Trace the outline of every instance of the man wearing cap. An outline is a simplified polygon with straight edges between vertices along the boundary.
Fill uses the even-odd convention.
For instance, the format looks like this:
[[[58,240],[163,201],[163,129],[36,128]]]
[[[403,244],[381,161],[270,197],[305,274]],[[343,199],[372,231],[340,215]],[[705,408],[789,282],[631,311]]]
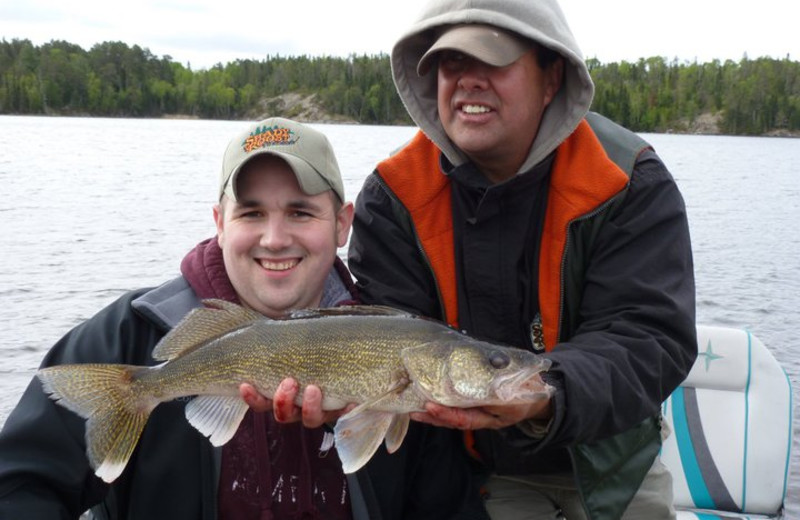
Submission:
[[[322,450],[325,429],[278,423],[271,413],[248,412],[233,439],[221,448],[215,448],[184,419],[185,399],[156,407],[123,474],[110,485],[96,477],[85,456],[84,420],[50,400],[34,378],[0,433],[0,518],[39,519],[76,518],[90,508],[95,518],[155,520],[162,519],[268,519],[478,518],[484,513],[459,447],[450,440],[454,432],[417,423],[395,457],[377,452],[374,465],[392,481],[380,482],[363,473],[345,476],[335,449]],[[218,298],[239,303],[275,319],[294,309],[352,304],[355,292],[348,271],[336,253],[346,242],[353,216],[353,204],[346,202],[342,180],[334,153],[324,134],[287,119],[272,118],[248,126],[231,140],[224,155],[218,201],[213,210],[218,235],[199,244],[181,261],[181,276],[160,286],[130,292],[70,332],[47,353],[42,366],[86,362],[154,365],[151,353],[162,336],[203,299]]]
[[[458,410],[430,403],[417,420],[465,431],[464,440],[486,477],[485,501],[492,518],[515,519],[662,519],[673,518],[670,475],[657,459],[661,441],[660,404],[685,377],[696,356],[694,281],[691,251],[685,207],[674,180],[652,148],[637,136],[589,110],[594,84],[556,0],[437,0],[429,2],[418,21],[398,40],[390,57],[397,91],[421,131],[399,151],[376,166],[357,198],[348,262],[365,303],[390,305],[440,319],[472,335],[536,351],[553,361],[551,370],[540,377],[555,389],[553,397],[527,405]]]

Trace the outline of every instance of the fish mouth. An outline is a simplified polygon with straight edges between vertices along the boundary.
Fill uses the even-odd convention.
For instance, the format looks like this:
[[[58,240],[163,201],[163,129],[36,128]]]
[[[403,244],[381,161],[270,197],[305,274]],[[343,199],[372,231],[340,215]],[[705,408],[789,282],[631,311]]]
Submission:
[[[548,393],[549,386],[542,382],[540,378],[533,377],[541,372],[541,366],[528,369],[522,370],[498,379],[495,385],[495,393],[499,400],[503,402],[526,401],[532,401]]]

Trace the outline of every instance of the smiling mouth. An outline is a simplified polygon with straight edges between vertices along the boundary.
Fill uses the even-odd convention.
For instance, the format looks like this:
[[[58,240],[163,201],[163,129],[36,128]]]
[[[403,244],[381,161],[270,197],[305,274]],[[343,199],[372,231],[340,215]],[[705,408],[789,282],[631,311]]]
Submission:
[[[466,104],[461,106],[461,111],[462,111],[468,114],[482,114],[487,113],[492,111],[492,109],[486,106],[480,105],[470,104]]]
[[[271,271],[285,271],[289,270],[298,265],[300,261],[296,259],[293,260],[277,261],[262,260],[258,261],[263,269]]]

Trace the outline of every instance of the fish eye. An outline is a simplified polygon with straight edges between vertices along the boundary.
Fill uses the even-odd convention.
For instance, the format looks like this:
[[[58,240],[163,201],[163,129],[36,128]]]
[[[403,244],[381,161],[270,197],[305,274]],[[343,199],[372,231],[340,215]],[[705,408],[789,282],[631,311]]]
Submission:
[[[493,351],[489,356],[489,362],[493,368],[498,369],[503,369],[509,366],[510,362],[510,357],[507,353],[500,351]]]

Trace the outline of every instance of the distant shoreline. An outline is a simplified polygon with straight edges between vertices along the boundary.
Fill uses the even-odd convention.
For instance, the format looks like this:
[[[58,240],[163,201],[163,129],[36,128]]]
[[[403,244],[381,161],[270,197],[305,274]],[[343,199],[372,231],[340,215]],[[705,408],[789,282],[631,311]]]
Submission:
[[[389,55],[336,57],[328,56],[266,56],[260,60],[240,60],[197,71],[167,58],[158,58],[139,46],[117,41],[98,43],[88,50],[62,40],[36,46],[28,40],[0,41],[0,77],[0,112],[9,114],[92,115],[108,117],[137,117],[224,120],[257,120],[270,115],[317,123],[397,125],[413,124],[395,87]],[[585,61],[595,87],[591,109],[633,131],[684,134],[800,137],[800,60],[765,58],[686,63],[657,56],[630,61],[603,63],[593,57]]]
[[[278,113],[251,114],[247,117],[227,119],[212,119],[190,114],[164,114],[158,117],[106,116],[95,116],[83,113],[59,113],[53,112],[46,114],[0,114],[4,115],[46,117],[69,117],[137,119],[194,120],[218,120],[241,121],[253,121],[272,116],[288,117],[302,123],[315,124],[361,125],[361,123],[355,120],[329,114],[317,106],[307,106],[305,110],[300,111],[292,105],[288,110],[297,114],[289,117],[283,110]],[[717,123],[720,117],[706,114],[697,118],[694,123],[683,122],[684,128],[673,128],[660,132],[637,132],[641,133],[649,133],[683,135],[714,136],[786,138],[800,138],[800,131],[791,131],[783,129],[774,130],[763,134],[728,134],[720,131]],[[383,124],[377,126],[413,126],[403,123]]]

